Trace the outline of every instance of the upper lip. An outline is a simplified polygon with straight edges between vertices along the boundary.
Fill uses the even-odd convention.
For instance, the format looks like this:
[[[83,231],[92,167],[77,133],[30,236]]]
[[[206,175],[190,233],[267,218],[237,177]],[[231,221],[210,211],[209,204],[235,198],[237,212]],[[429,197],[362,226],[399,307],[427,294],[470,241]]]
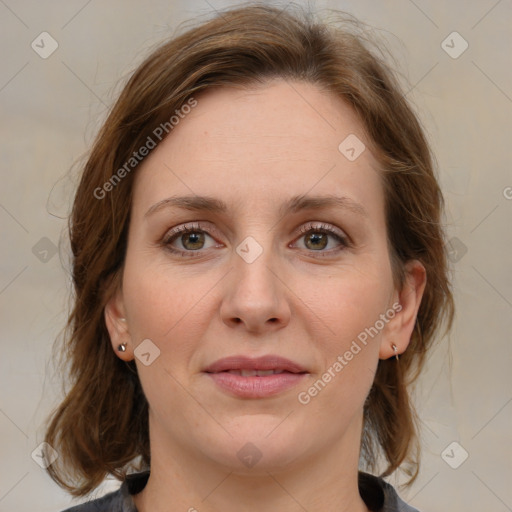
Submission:
[[[293,373],[305,373],[306,369],[299,364],[295,362],[277,355],[269,355],[258,357],[249,357],[241,355],[236,355],[220,359],[207,367],[204,371],[208,373],[217,373],[230,370],[266,370],[287,371]]]

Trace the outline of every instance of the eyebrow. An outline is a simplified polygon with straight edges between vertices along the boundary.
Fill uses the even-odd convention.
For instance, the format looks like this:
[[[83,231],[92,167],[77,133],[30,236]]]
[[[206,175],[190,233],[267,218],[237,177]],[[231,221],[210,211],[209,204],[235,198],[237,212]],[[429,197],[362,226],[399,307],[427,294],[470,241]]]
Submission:
[[[315,210],[333,208],[338,208],[346,210],[356,214],[362,217],[368,217],[368,213],[362,204],[358,203],[349,197],[329,195],[321,196],[313,196],[300,195],[292,197],[281,206],[279,211],[281,216],[291,213],[296,213],[302,210]],[[175,207],[196,212],[226,213],[229,209],[226,203],[222,200],[207,196],[190,195],[188,196],[174,196],[161,200],[149,208],[145,214],[145,217],[149,216],[164,209]]]

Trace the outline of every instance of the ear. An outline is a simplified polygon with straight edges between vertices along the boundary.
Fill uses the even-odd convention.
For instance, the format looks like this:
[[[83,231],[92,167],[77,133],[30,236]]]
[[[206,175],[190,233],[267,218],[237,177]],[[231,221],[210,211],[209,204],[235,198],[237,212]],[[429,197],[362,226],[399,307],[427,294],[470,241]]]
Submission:
[[[403,353],[409,345],[426,284],[426,271],[422,263],[417,260],[410,260],[405,266],[406,276],[402,289],[395,292],[395,302],[393,308],[396,313],[386,326],[385,334],[382,338],[379,354],[379,359],[387,359],[396,355],[392,346],[395,345],[398,354]]]
[[[112,347],[116,355],[121,359],[125,361],[129,361],[134,359],[133,346],[125,314],[123,295],[119,285],[116,290],[108,301],[104,309],[104,315],[106,326],[110,336]],[[124,351],[119,348],[124,347]]]

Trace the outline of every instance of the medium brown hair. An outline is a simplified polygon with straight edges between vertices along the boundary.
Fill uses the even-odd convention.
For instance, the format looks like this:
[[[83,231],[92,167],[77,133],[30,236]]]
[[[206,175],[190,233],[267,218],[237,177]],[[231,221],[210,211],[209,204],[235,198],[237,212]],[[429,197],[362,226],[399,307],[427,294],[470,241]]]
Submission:
[[[96,138],[77,189],[69,224],[73,262],[74,306],[68,320],[65,344],[71,388],[50,419],[45,441],[58,450],[59,459],[47,468],[52,478],[75,495],[84,495],[97,487],[108,473],[123,479],[130,464],[137,460],[140,467],[150,464],[147,403],[133,362],[123,363],[113,352],[103,314],[105,305],[119,283],[127,246],[127,235],[136,169],[127,173],[99,200],[98,192],[144,143],[154,130],[199,92],[215,86],[251,86],[274,78],[311,83],[340,97],[358,114],[380,166],[385,186],[385,201],[388,243],[395,284],[403,285],[405,263],[417,258],[426,268],[427,281],[411,341],[398,363],[393,359],[379,361],[374,383],[365,403],[361,458],[371,470],[383,456],[386,476],[408,461],[410,481],[417,475],[419,456],[416,417],[409,396],[409,387],[424,365],[425,355],[443,325],[451,326],[454,308],[449,282],[442,223],[443,198],[436,178],[428,142],[391,69],[368,38],[361,24],[348,15],[338,15],[339,24],[320,22],[300,8],[282,10],[266,5],[254,4],[225,11],[163,44],[138,67],[123,89]]]

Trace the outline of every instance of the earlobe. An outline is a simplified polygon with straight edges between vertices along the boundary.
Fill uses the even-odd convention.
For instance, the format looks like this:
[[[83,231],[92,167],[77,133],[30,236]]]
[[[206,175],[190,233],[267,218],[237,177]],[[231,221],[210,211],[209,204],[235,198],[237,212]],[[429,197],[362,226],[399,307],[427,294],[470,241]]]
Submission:
[[[112,347],[118,357],[123,360],[128,361],[133,359],[133,353],[130,334],[128,328],[128,324],[124,315],[124,306],[121,292],[117,290],[108,301],[104,309],[104,313],[105,323],[109,334]]]
[[[396,315],[387,325],[386,334],[382,339],[379,355],[379,359],[388,359],[405,352],[410,342],[416,321],[418,312],[426,285],[426,272],[425,268],[421,262],[417,260],[410,260],[405,266],[405,281],[401,290],[397,291],[400,308]]]

